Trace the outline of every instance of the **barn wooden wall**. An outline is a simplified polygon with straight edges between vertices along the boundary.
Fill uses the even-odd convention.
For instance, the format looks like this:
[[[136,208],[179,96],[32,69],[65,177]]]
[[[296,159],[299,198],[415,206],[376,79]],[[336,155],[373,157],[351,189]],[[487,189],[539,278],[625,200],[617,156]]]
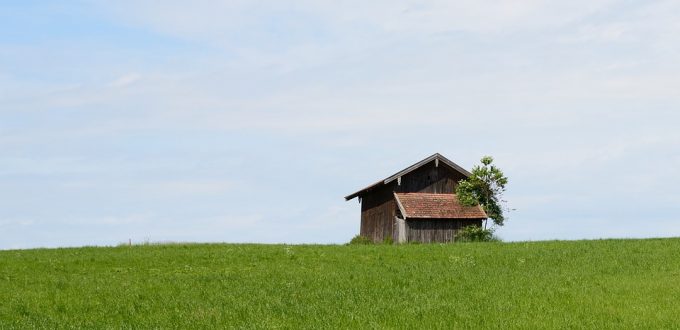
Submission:
[[[381,189],[362,198],[362,207],[360,235],[370,238],[375,242],[381,242],[388,237],[393,237],[394,233],[394,222],[397,207],[391,189],[384,187]]]
[[[443,166],[435,167],[435,163],[432,162],[402,177],[401,185],[393,184],[393,191],[398,192],[445,193],[454,193],[458,182],[466,177],[462,174],[451,170],[447,167]]]
[[[420,219],[406,220],[406,242],[420,242],[424,243],[439,242],[453,242],[457,233],[463,227],[471,225],[482,226],[482,220],[470,220],[452,219],[448,220],[440,219],[434,220]]]

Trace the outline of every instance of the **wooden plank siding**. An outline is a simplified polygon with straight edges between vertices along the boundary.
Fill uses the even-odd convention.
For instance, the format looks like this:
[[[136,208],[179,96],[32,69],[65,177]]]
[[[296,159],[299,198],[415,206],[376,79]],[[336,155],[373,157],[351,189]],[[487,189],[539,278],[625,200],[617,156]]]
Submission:
[[[424,243],[439,242],[453,242],[458,231],[463,227],[473,225],[478,226],[482,225],[482,219],[432,219],[414,219],[406,221],[406,242],[420,242]]]
[[[390,236],[394,239],[394,233],[396,210],[397,206],[391,191],[384,186],[381,190],[371,194],[362,199],[361,208],[362,206],[360,235],[370,238],[375,242],[381,242]]]
[[[464,175],[441,166],[435,166],[435,162],[432,162],[402,177],[401,185],[397,185],[394,181],[392,187],[394,192],[410,192],[433,193],[454,193],[457,185],[460,180],[465,179]]]

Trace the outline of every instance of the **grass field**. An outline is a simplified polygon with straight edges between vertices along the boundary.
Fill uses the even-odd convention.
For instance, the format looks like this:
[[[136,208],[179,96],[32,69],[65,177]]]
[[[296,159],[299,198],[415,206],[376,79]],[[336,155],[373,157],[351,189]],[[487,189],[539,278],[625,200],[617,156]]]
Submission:
[[[680,328],[680,239],[565,241],[521,243],[475,243],[440,245],[366,246],[188,244],[4,251],[0,252],[0,328],[213,328],[497,328]]]

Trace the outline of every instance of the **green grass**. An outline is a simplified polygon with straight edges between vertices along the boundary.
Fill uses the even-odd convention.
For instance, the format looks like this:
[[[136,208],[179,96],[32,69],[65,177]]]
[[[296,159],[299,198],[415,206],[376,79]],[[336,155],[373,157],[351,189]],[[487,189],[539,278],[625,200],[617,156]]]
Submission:
[[[521,243],[482,243],[390,246],[384,245],[338,246],[243,245],[219,244],[158,245],[102,248],[38,249],[0,252],[0,328],[291,328],[588,328],[609,329],[632,328],[678,328],[680,324],[680,239],[565,241]]]

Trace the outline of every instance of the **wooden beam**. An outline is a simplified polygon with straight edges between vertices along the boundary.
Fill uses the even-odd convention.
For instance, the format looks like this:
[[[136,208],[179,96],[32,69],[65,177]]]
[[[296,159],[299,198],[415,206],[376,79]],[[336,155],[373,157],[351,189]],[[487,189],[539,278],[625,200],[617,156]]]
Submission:
[[[399,209],[404,220],[408,219],[407,218],[405,209],[403,206],[396,193],[393,193],[396,203]]]

